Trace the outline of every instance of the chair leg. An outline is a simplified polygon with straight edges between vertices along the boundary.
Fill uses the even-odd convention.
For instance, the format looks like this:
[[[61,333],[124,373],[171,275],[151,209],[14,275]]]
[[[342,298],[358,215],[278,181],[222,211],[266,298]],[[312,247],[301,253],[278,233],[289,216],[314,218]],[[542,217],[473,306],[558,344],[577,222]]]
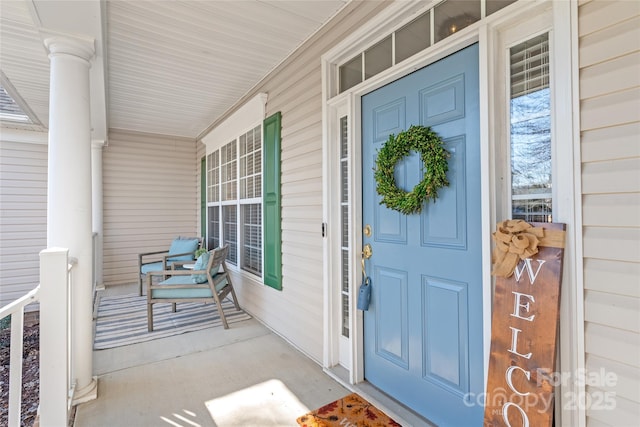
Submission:
[[[153,330],[153,304],[149,303],[147,305],[147,310],[148,332],[152,332]]]
[[[177,305],[176,303],[172,303],[172,312],[174,312],[174,314],[177,310]]]
[[[230,277],[227,273],[226,278],[229,288],[230,288],[233,300],[236,310],[240,311],[241,309],[239,305],[233,284]]]
[[[231,286],[231,292],[233,300],[236,310],[240,311],[241,309],[238,302],[235,291],[232,285]]]
[[[221,305],[221,299],[220,299],[218,294],[214,292],[214,297],[217,308],[219,315],[224,327],[224,329],[229,329],[228,323],[227,321]]]

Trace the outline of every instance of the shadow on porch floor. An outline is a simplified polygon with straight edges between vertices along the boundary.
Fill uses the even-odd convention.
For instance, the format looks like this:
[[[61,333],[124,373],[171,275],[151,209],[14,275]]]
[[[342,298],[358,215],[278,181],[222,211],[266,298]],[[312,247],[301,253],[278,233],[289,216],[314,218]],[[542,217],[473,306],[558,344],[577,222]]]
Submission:
[[[123,347],[94,351],[94,370],[98,378],[98,399],[77,406],[74,426],[79,427],[115,426],[132,427],[157,426],[261,426],[297,426],[296,417],[345,395],[350,392],[323,372],[321,367],[255,320],[231,324],[231,329],[213,328]],[[104,292],[128,292],[127,287],[109,288]]]

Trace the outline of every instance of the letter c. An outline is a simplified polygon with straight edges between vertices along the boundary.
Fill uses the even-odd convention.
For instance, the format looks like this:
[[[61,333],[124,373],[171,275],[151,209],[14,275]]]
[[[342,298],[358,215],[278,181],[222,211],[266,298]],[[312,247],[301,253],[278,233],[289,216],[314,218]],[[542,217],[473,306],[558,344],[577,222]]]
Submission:
[[[523,393],[519,391],[514,387],[512,379],[513,371],[517,369],[523,372],[526,378],[530,381],[530,371],[526,371],[522,368],[518,366],[511,366],[505,371],[505,376],[507,383],[511,389],[512,391],[521,396],[526,396],[530,394],[530,392]]]

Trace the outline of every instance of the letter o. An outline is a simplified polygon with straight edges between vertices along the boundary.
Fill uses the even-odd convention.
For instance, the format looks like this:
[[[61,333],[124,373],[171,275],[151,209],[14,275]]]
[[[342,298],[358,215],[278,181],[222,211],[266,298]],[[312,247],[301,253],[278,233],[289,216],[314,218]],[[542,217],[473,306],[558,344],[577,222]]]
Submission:
[[[523,423],[522,426],[525,427],[529,427],[529,421],[527,416],[523,409],[514,403],[512,402],[508,402],[503,405],[502,409],[502,413],[503,419],[508,427],[512,427],[508,419],[508,410],[510,406],[512,406],[516,407],[521,414],[523,419]]]

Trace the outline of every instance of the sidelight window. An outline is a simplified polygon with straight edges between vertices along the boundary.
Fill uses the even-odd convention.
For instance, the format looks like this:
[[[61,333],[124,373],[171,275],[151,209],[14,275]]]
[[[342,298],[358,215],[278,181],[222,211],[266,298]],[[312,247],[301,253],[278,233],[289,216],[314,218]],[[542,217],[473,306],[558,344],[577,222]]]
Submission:
[[[552,222],[552,176],[551,139],[551,98],[549,80],[549,49],[548,34],[544,33],[510,48],[510,141],[511,163],[511,194],[512,218],[538,222]]]

